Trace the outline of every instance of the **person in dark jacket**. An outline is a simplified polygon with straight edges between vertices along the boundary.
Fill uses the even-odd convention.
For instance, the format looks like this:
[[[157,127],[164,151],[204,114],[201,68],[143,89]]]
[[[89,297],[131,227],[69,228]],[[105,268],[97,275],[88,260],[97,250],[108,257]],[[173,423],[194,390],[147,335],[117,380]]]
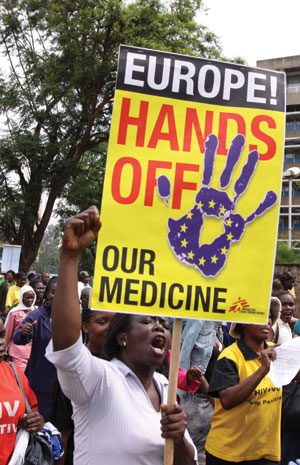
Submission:
[[[45,290],[44,302],[39,308],[30,312],[24,320],[19,329],[13,334],[13,340],[16,344],[25,345],[32,340],[32,348],[31,353],[25,373],[28,378],[31,389],[35,392],[38,400],[39,410],[47,422],[50,418],[51,408],[51,396],[53,380],[56,372],[54,365],[47,360],[45,356],[45,350],[52,336],[51,325],[51,304],[55,294],[57,278],[51,278]]]

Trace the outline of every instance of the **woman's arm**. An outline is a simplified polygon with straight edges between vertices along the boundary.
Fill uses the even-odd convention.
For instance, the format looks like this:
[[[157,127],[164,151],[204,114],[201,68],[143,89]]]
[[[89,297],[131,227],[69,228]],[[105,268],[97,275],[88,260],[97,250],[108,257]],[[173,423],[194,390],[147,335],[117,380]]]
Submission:
[[[33,432],[38,431],[43,428],[44,424],[44,419],[42,415],[38,411],[38,404],[37,399],[34,393],[30,387],[28,380],[26,376],[21,369],[17,366],[15,366],[19,376],[22,385],[29,404],[32,411],[31,413],[24,416],[19,425],[24,429],[29,432]]]
[[[247,400],[253,391],[270,370],[270,362],[276,358],[276,353],[273,346],[264,350],[261,354],[261,365],[256,372],[255,372],[243,381],[242,382],[223,390],[219,391],[219,395],[222,406],[225,410],[229,410]]]
[[[195,463],[194,450],[191,444],[191,443],[188,442],[186,438],[182,438],[184,439],[179,443],[175,443],[174,446],[174,465],[194,465]]]
[[[174,440],[174,465],[195,465],[194,455],[195,451],[191,443],[190,444],[184,435],[187,425],[187,417],[181,406],[177,404],[168,407],[162,403],[161,407],[162,415],[161,424],[162,438],[170,438]]]
[[[208,382],[205,377],[204,374],[201,379],[201,383],[200,388],[201,393],[208,399],[210,403],[214,406],[215,401],[213,397],[212,397],[208,394],[209,386]]]
[[[13,340],[15,344],[20,345],[25,345],[29,343],[33,338],[33,329],[36,324],[37,324],[37,320],[35,319],[36,315],[33,310],[33,312],[29,312],[21,324],[18,330],[14,331],[13,336]]]
[[[9,346],[12,340],[13,333],[14,331],[14,314],[9,313],[6,320],[5,325],[5,339],[7,348],[9,349]]]
[[[185,370],[179,367],[178,376],[178,381],[177,385],[179,389],[186,391],[192,392],[196,392],[199,388],[201,384],[201,379],[203,375],[201,371],[198,367],[194,366],[193,366],[186,370]]]
[[[71,346],[77,341],[80,336],[81,328],[81,318],[77,287],[77,278],[79,258],[81,251],[91,243],[96,237],[101,225],[98,210],[94,205],[87,210],[71,218],[66,224],[63,238],[57,287],[51,310],[52,326],[53,347],[55,351],[65,349]]]
[[[22,428],[29,432],[35,432],[41,430],[44,426],[44,419],[42,415],[38,412],[37,411],[33,411],[24,417],[23,418],[20,423],[21,428]]]
[[[6,316],[13,304],[13,299],[11,287],[8,291],[6,298],[4,313]]]

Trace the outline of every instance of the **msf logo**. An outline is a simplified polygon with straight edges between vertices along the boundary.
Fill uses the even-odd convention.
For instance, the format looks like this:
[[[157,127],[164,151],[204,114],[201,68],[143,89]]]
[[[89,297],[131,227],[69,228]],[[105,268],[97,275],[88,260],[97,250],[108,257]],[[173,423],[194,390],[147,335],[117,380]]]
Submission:
[[[249,308],[249,305],[245,299],[241,299],[240,296],[237,301],[232,304],[229,310],[231,312],[238,312],[242,310],[244,308]]]

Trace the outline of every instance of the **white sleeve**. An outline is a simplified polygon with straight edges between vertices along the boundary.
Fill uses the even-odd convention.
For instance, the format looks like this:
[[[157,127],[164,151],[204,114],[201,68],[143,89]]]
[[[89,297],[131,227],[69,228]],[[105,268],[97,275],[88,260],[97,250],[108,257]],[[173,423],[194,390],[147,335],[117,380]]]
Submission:
[[[194,443],[189,434],[188,430],[186,428],[184,435],[185,439],[191,444],[194,450],[194,465],[199,465],[198,458],[198,454],[197,449]]]
[[[106,362],[93,356],[83,344],[80,336],[76,343],[72,346],[60,351],[53,351],[52,340],[48,344],[45,355],[48,360],[54,364],[57,369],[58,377],[61,387],[65,395],[77,404],[81,404],[87,402],[92,396],[96,388],[100,390],[106,375]]]

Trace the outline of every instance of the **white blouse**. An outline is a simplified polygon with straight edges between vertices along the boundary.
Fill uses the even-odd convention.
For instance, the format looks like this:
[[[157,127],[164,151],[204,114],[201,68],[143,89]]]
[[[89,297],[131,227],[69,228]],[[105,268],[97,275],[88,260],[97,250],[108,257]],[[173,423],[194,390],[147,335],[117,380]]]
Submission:
[[[73,346],[61,351],[53,352],[51,341],[47,348],[46,356],[57,368],[59,381],[65,395],[72,400],[73,408],[73,418],[75,425],[75,444],[74,465],[163,465],[164,440],[161,436],[160,412],[156,412],[142,384],[138,378],[127,366],[117,359],[108,362],[94,357],[82,343],[80,338]],[[161,403],[166,403],[167,399],[168,380],[162,374],[154,373],[154,381],[161,398]],[[197,462],[197,453],[195,447],[195,465]],[[186,438],[193,444],[187,432]]]
[[[279,318],[275,325],[272,327],[274,334],[274,338],[278,331],[279,334],[276,343],[281,344],[290,340],[293,338],[291,329],[288,323],[285,322]]]

